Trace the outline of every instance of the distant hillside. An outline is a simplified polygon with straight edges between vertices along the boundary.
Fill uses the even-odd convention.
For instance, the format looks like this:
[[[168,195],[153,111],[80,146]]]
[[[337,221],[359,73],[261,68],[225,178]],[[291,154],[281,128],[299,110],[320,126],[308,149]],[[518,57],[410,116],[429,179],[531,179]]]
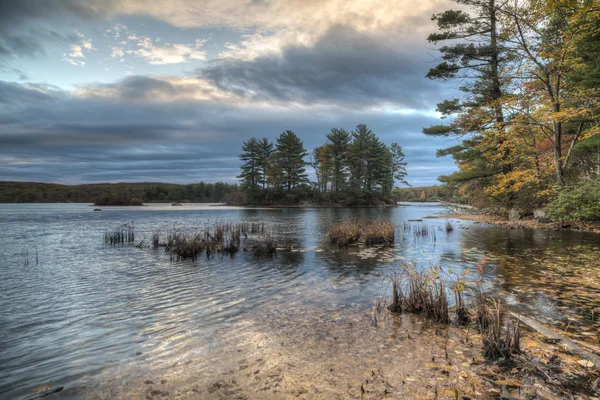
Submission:
[[[182,185],[150,182],[146,183],[135,183],[64,185],[45,183],[0,181],[0,203],[13,203],[17,202],[30,203],[78,202],[91,203],[96,203],[100,205],[122,205],[139,204],[143,202],[179,202],[183,201],[198,202],[223,202],[227,194],[238,191],[238,186],[219,182],[212,184],[202,182],[195,184]]]
[[[447,186],[428,186],[424,187],[420,187],[400,188],[394,189],[394,194],[399,201],[416,202],[445,201],[449,201],[453,199],[453,190]]]

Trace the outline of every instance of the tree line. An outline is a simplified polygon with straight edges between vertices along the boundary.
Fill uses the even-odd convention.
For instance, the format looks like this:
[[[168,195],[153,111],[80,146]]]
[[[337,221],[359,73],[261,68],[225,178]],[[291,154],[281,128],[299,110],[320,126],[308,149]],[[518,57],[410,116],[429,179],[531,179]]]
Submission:
[[[459,168],[458,172],[439,178],[459,191],[464,199],[476,205],[489,207],[504,213],[513,208],[526,213],[543,206],[549,209],[574,193],[581,193],[580,198],[571,198],[573,206],[600,203],[600,198],[591,198],[600,194],[600,124],[600,0],[517,0],[509,2],[493,0],[454,0],[461,5],[461,10],[448,10],[431,17],[438,24],[438,31],[428,36],[429,42],[438,45],[441,56],[438,63],[428,72],[427,77],[445,82],[457,94],[438,103],[437,110],[449,122],[425,128],[423,132],[428,135],[460,138],[460,144],[438,151],[438,156],[453,156]],[[583,185],[589,186],[595,190],[577,191],[572,189]],[[600,211],[594,219],[600,220]]]
[[[296,203],[304,200],[322,203],[337,203],[349,205],[365,205],[383,202],[395,203],[392,194],[396,182],[406,183],[406,164],[402,147],[395,142],[389,146],[382,142],[376,134],[365,125],[358,125],[353,131],[335,128],[325,135],[325,143],[315,148],[309,153],[301,140],[293,131],[286,130],[273,143],[266,138],[260,139],[253,137],[244,142],[239,157],[242,162],[240,178],[243,197],[239,201],[248,204]],[[311,181],[307,173],[307,166],[314,171],[315,180]]]
[[[238,190],[238,186],[226,183],[201,183],[184,185],[160,183],[132,183],[98,184],[66,185],[30,182],[0,182],[0,203],[29,203],[36,202],[40,203],[71,202],[94,203],[100,205],[136,205],[145,202],[179,202],[183,201],[198,202],[225,202],[230,195]]]

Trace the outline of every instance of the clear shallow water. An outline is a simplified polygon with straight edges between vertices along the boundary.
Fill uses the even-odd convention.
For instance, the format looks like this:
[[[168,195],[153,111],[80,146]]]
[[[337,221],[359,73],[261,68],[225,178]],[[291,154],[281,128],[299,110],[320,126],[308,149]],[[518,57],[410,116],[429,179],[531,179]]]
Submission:
[[[124,380],[136,370],[170,364],[194,357],[206,358],[206,363],[219,363],[229,346],[261,321],[277,319],[283,310],[289,314],[305,312],[307,308],[324,310],[367,309],[380,292],[382,283],[378,276],[400,260],[417,260],[421,265],[433,264],[470,268],[487,256],[484,274],[489,289],[507,294],[512,307],[562,328],[569,322],[585,339],[596,340],[600,307],[600,261],[597,257],[600,235],[575,232],[549,232],[538,230],[514,230],[454,220],[451,234],[443,229],[446,219],[425,219],[412,225],[426,224],[437,237],[417,238],[401,229],[405,221],[446,212],[444,208],[434,203],[379,209],[247,209],[201,205],[134,207],[104,207],[102,212],[93,212],[93,207],[82,204],[26,204],[20,205],[0,205],[0,364],[0,398],[29,398],[34,387],[48,383],[66,388],[57,397],[78,397],[80,387],[100,388],[112,379]],[[263,222],[274,231],[279,243],[293,244],[294,252],[281,252],[273,259],[256,259],[249,253],[174,263],[162,250],[139,249],[129,245],[107,246],[103,244],[103,232],[127,221],[136,226],[136,242],[157,228],[202,228],[221,220],[230,221]],[[323,243],[325,229],[332,222],[351,217],[381,217],[400,225],[394,248],[380,251],[339,250]]]

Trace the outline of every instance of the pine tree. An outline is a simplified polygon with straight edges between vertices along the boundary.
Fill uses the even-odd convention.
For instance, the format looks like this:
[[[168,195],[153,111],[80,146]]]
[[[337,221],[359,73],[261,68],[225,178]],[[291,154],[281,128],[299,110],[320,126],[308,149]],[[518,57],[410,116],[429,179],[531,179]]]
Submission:
[[[268,138],[263,138],[258,142],[259,152],[259,167],[261,176],[260,181],[262,185],[263,191],[267,185],[267,181],[268,169],[269,161],[274,151],[274,147],[273,143],[268,140]]]
[[[405,178],[407,174],[406,167],[408,163],[404,161],[405,157],[402,147],[397,143],[395,142],[390,145],[390,150],[392,159],[391,164],[392,175],[394,180],[406,185],[409,185]]]
[[[243,153],[238,156],[243,163],[241,167],[241,173],[238,177],[242,182],[244,188],[252,199],[254,199],[255,193],[261,178],[261,147],[259,141],[253,137],[243,143],[242,148]]]
[[[308,154],[305,149],[302,142],[294,132],[287,130],[280,135],[276,142],[275,158],[282,174],[282,182],[289,192],[300,184],[308,182],[308,177],[305,171],[305,167],[306,163],[304,159]]]
[[[364,192],[371,192],[375,184],[380,183],[383,178],[383,165],[386,159],[386,154],[382,148],[382,144],[374,133],[365,125],[362,124],[356,127],[352,134],[353,142],[349,145],[348,150],[349,165],[351,173],[351,185],[356,188],[360,189]]]
[[[334,128],[326,136],[329,141],[326,151],[331,167],[331,174],[333,190],[338,193],[344,188],[347,182],[348,170],[348,148],[352,138],[350,133],[343,129],[338,129]]]
[[[452,155],[456,161],[469,161],[469,165],[478,166],[445,178],[449,180],[463,181],[485,178],[508,171],[513,167],[509,163],[494,166],[486,156],[486,152],[496,153],[503,146],[505,117],[502,102],[505,90],[503,71],[510,59],[508,49],[499,33],[498,21],[502,6],[495,0],[454,0],[458,3],[469,8],[465,11],[448,10],[432,17],[438,24],[439,31],[429,35],[428,40],[432,43],[447,42],[448,44],[441,47],[442,61],[428,72],[427,77],[431,79],[459,81],[460,89],[466,96],[462,99],[447,99],[437,105],[437,110],[444,118],[452,116],[456,118],[448,125],[436,125],[422,130],[425,134],[433,136],[460,136],[466,134],[470,135],[463,144],[439,151],[437,156]],[[478,151],[472,151],[472,143],[481,143],[481,136],[491,131],[497,139],[487,146],[479,146]]]

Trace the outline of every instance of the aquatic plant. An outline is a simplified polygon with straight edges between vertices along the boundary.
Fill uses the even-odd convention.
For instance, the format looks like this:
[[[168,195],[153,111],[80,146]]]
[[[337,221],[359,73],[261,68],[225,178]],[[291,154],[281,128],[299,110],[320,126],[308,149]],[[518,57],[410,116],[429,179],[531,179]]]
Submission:
[[[275,240],[269,233],[260,237],[257,244],[254,244],[251,248],[254,254],[259,257],[267,256],[271,256],[276,253],[277,245]]]
[[[160,237],[160,232],[158,231],[154,231],[152,234],[152,247],[155,249],[159,247],[160,245],[159,241]]]
[[[502,316],[500,299],[495,299],[482,293],[480,286],[477,290],[476,301],[477,319],[480,332],[482,336],[482,341],[484,349],[484,357],[489,360],[496,360],[502,358],[507,359],[511,358],[511,355],[520,353],[520,320],[515,323],[509,320],[504,325]]]
[[[391,304],[386,308],[393,313],[398,313],[404,311],[421,315],[425,318],[434,322],[445,324],[451,322],[447,293],[451,290],[454,294],[455,302],[454,310],[456,323],[460,325],[468,325],[473,319],[464,299],[464,292],[468,282],[474,293],[474,305],[477,324],[482,337],[485,358],[489,360],[496,360],[500,358],[508,359],[513,354],[520,353],[520,324],[509,320],[504,324],[499,299],[495,299],[484,294],[481,285],[481,275],[474,280],[466,282],[464,278],[452,270],[446,271],[436,265],[420,269],[414,261],[408,263],[404,262],[385,276],[392,282],[392,295]],[[477,272],[481,273],[485,259],[477,265]]]
[[[400,263],[400,270],[394,270],[389,276],[392,283],[392,302],[388,309],[392,312],[399,312],[403,310],[413,313],[422,315],[426,318],[438,323],[448,323],[450,320],[448,303],[446,291],[446,281],[440,273],[440,269],[434,266],[423,269],[419,269],[414,261],[410,263]]]
[[[275,254],[277,246],[270,233],[265,234],[265,224],[256,222],[249,223],[245,222],[234,223],[227,221],[219,221],[211,227],[198,230],[192,232],[180,230],[173,230],[163,233],[157,229],[153,231],[150,236],[142,239],[135,247],[142,248],[155,248],[164,247],[166,253],[170,253],[171,259],[177,260],[190,259],[195,260],[200,256],[204,254],[209,257],[216,254],[223,254],[234,255],[242,249],[247,250],[242,242],[248,240],[248,233],[253,234],[260,233],[261,236],[252,248],[259,256]],[[106,244],[129,243],[135,240],[133,225],[123,224],[111,231],[105,232],[104,239]]]
[[[106,231],[104,235],[105,243],[113,245],[118,244],[127,243],[131,243],[135,241],[135,237],[134,228],[133,224],[126,224],[128,223],[120,225],[111,231]]]
[[[345,247],[362,243],[367,246],[382,245],[393,245],[395,236],[395,229],[394,225],[387,221],[380,219],[365,220],[351,219],[339,223],[333,224],[328,230],[328,237],[330,242],[337,244],[341,247]]]

